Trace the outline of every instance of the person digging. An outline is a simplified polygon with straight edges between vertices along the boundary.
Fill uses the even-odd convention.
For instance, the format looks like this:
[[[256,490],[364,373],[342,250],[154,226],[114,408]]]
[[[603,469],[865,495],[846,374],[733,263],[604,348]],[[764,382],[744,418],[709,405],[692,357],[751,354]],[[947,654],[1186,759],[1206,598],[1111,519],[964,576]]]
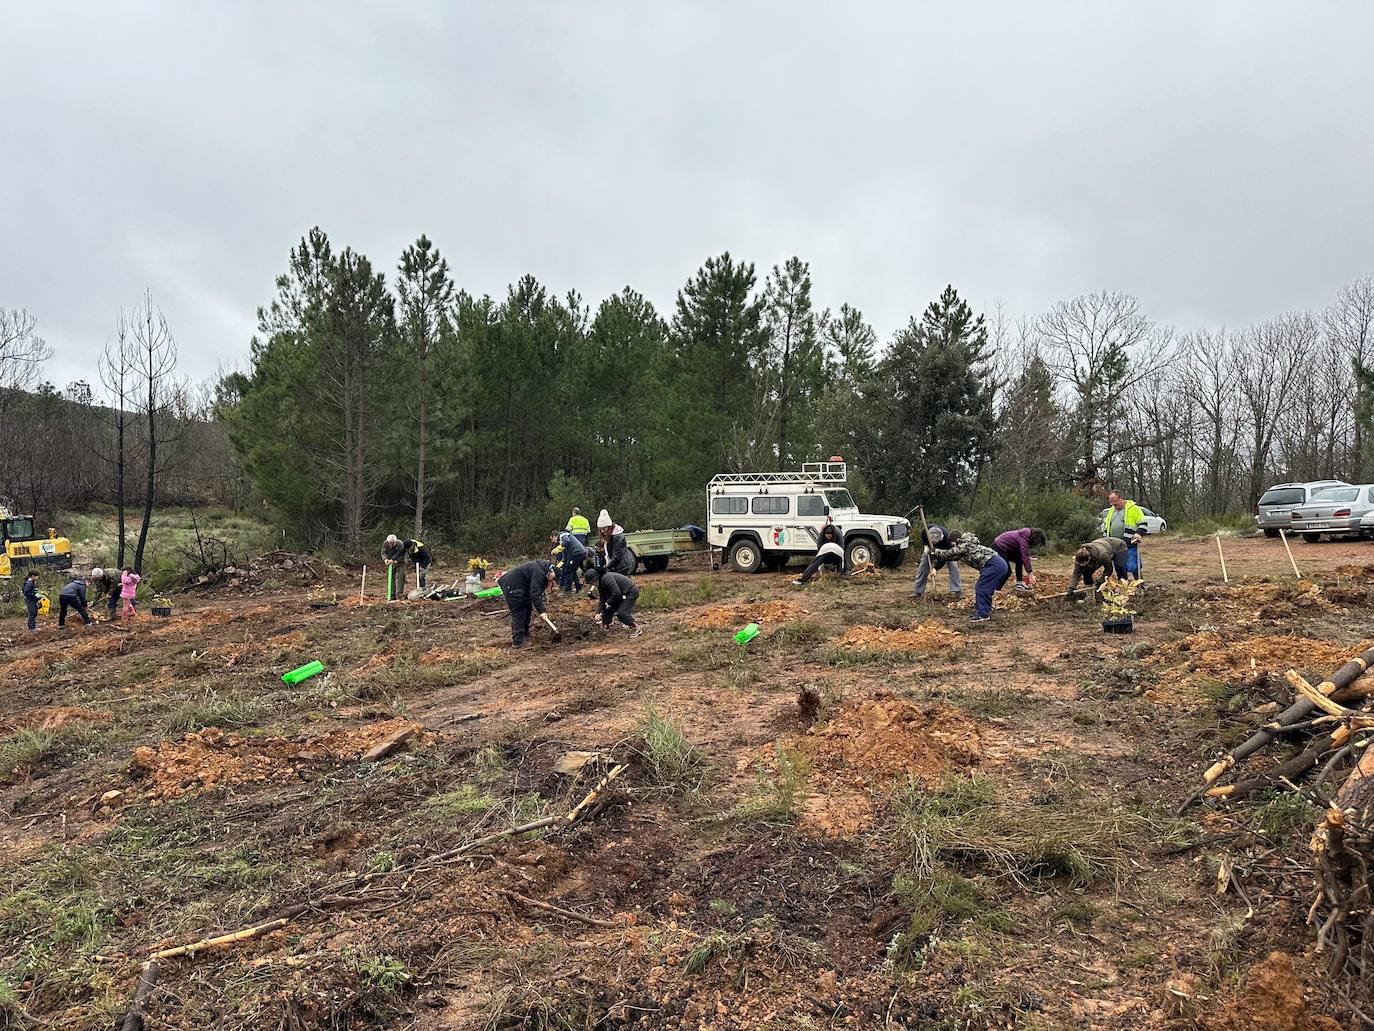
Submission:
[[[1090,586],[1094,594],[1101,590],[1102,585],[1116,572],[1117,564],[1128,548],[1127,540],[1121,537],[1104,536],[1084,544],[1075,552],[1073,570],[1069,585],[1064,596],[1079,601],[1085,596],[1078,590],[1080,584]]]
[[[631,637],[639,637],[643,630],[636,621],[632,611],[641,591],[631,578],[623,574],[612,571],[587,570],[584,578],[588,585],[597,584],[598,612],[602,631],[609,631],[616,619],[629,631]]]
[[[990,620],[993,597],[1005,584],[1010,575],[1010,568],[1006,560],[993,549],[983,545],[975,535],[967,532],[957,532],[948,536],[943,547],[931,547],[930,554],[934,561],[948,563],[962,561],[979,571],[980,575],[975,585],[975,611],[969,622],[980,623]]]
[[[406,597],[406,583],[407,561],[413,561],[416,566],[419,590],[427,590],[427,574],[432,563],[432,556],[426,545],[418,540],[398,538],[394,533],[386,538],[382,554],[383,559],[390,570],[391,582],[391,597],[387,600],[396,600]]]
[[[556,637],[561,634],[546,613],[545,594],[555,583],[556,573],[551,562],[539,558],[521,564],[507,571],[497,582],[510,614],[513,647],[523,647],[528,639],[532,612],[537,612]]]

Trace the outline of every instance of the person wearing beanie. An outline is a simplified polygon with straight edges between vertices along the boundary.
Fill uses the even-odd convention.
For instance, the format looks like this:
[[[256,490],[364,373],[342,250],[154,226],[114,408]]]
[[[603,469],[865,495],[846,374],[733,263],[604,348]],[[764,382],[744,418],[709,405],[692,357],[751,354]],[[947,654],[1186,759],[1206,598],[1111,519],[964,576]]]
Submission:
[[[107,619],[114,620],[118,617],[121,588],[120,578],[113,572],[97,567],[92,569],[88,580],[94,592],[91,602],[98,601],[101,597],[105,597],[107,605]]]
[[[588,571],[587,580],[596,579],[598,590],[598,609],[602,630],[610,630],[616,619],[630,631],[630,636],[637,637],[643,632],[634,617],[634,605],[640,595],[640,590],[630,577],[614,572],[603,572],[599,576],[593,571]]]
[[[555,583],[555,572],[551,562],[540,559],[525,562],[509,570],[498,579],[497,583],[500,588],[510,616],[513,646],[517,648],[524,646],[528,638],[532,612],[537,612],[555,634],[557,630],[546,614],[545,591]]]
[[[36,621],[39,608],[39,597],[37,588],[39,575],[37,571],[29,571],[23,581],[21,590],[26,609],[27,621],[27,631],[36,632]]]
[[[597,566],[602,570],[619,573],[629,577],[635,569],[635,559],[627,544],[624,529],[612,520],[604,508],[599,514],[597,524],[599,540],[600,561]]]
[[[427,588],[427,574],[432,562],[431,553],[425,544],[418,540],[398,538],[395,534],[390,534],[385,541],[382,556],[387,565],[394,567],[392,575],[392,596],[388,601],[406,597],[406,583],[407,561],[413,561],[416,565],[419,589],[423,590]]]
[[[924,550],[917,569],[911,592],[912,598],[921,599],[926,591],[927,583],[932,569],[946,568],[948,572],[950,595],[956,599],[961,598],[962,586],[958,562],[932,562],[930,550],[939,546],[950,537],[949,531],[938,525],[930,525],[928,539],[923,529],[921,534]]]

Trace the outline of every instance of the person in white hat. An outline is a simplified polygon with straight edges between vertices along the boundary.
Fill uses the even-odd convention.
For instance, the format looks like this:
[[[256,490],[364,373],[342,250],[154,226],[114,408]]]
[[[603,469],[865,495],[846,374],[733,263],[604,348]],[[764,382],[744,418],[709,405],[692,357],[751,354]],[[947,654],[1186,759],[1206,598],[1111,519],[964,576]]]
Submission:
[[[606,510],[602,509],[598,517],[597,524],[601,562],[598,567],[603,571],[615,572],[629,577],[633,573],[636,560],[626,544],[625,532],[621,526],[613,521]]]

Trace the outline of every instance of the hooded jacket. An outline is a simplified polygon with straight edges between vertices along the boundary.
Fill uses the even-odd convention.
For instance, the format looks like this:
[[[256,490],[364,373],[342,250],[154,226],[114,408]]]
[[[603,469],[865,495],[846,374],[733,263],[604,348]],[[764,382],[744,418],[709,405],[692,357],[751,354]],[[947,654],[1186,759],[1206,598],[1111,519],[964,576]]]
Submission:
[[[635,565],[635,557],[628,547],[624,530],[619,524],[612,525],[610,536],[604,543],[604,570],[628,576],[633,573]]]
[[[615,611],[625,599],[633,601],[639,597],[640,589],[628,576],[613,572],[607,572],[600,575],[598,595],[600,610],[605,618]]]
[[[996,552],[982,544],[976,536],[966,531],[950,535],[944,547],[932,547],[931,553],[934,558],[943,562],[952,561],[962,561],[974,568],[981,570],[996,556]],[[931,527],[931,537],[935,536],[936,527]]]
[[[84,607],[86,603],[86,584],[84,580],[73,580],[62,587],[59,593],[59,598],[66,598],[70,602],[75,602]]]
[[[1082,546],[1089,552],[1090,560],[1086,565],[1082,565],[1075,559],[1068,593],[1073,593],[1080,583],[1093,583],[1097,573],[1101,570],[1104,581],[1113,569],[1113,558],[1127,549],[1125,540],[1118,537],[1101,537]]]
[[[497,582],[502,590],[502,594],[512,608],[528,603],[540,614],[545,613],[545,592],[552,565],[548,560],[530,560],[507,571]]]
[[[27,602],[38,605],[38,594],[37,581],[26,578],[22,584],[21,591],[24,598]]]

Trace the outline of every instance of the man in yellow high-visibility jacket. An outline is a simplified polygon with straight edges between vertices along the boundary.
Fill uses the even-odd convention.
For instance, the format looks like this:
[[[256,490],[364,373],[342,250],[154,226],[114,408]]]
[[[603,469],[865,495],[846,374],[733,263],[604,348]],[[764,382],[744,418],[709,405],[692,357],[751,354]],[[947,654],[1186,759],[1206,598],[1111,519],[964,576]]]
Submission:
[[[1114,489],[1108,495],[1109,507],[1103,521],[1103,536],[1124,539],[1127,544],[1126,550],[1115,555],[1113,560],[1117,576],[1121,579],[1139,579],[1139,556],[1137,548],[1141,531],[1138,527],[1145,517],[1142,508],[1135,502],[1126,498],[1122,492]]]
[[[570,518],[565,527],[565,532],[572,534],[585,546],[591,529],[589,520],[581,514],[579,508],[574,507]]]

